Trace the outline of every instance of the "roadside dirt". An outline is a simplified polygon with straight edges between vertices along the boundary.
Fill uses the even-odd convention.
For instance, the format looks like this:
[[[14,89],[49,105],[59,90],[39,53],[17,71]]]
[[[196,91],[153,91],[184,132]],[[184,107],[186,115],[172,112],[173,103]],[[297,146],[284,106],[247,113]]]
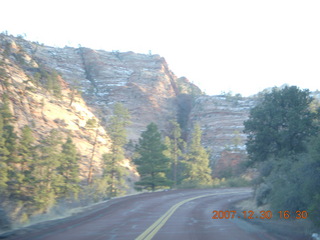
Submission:
[[[271,219],[261,219],[257,218],[253,219],[247,219],[241,218],[251,224],[257,225],[265,229],[268,233],[272,235],[278,239],[283,239],[283,236],[286,236],[286,239],[293,239],[310,240],[314,240],[311,236],[315,230],[310,220],[306,219],[279,219],[278,214],[271,211],[268,205],[265,206],[257,207],[254,201],[254,199],[250,198],[230,205],[230,209],[234,210],[238,212],[247,211],[253,211],[256,213],[260,213],[260,211],[266,211],[270,210],[273,215]]]

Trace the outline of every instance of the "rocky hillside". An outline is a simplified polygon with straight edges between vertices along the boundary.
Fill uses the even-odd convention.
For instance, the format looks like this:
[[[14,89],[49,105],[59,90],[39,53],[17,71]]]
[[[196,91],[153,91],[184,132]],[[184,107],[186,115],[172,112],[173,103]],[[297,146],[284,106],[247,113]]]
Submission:
[[[216,176],[224,169],[237,164],[245,157],[244,141],[245,137],[242,133],[244,120],[248,117],[249,110],[254,104],[253,100],[244,98],[240,99],[228,96],[206,96],[202,94],[198,87],[189,82],[186,78],[178,78],[169,68],[164,58],[157,55],[138,54],[131,52],[122,53],[117,51],[110,52],[85,48],[73,48],[69,47],[57,48],[41,45],[24,40],[24,39],[1,35],[2,53],[10,52],[11,56],[10,62],[6,62],[6,71],[12,75],[10,89],[13,108],[18,119],[17,124],[22,125],[32,121],[39,134],[45,134],[49,127],[59,128],[65,131],[71,131],[84,155],[88,155],[92,146],[91,142],[95,131],[85,128],[86,121],[92,117],[96,117],[103,127],[111,115],[113,103],[120,102],[130,111],[132,124],[128,127],[129,139],[135,141],[139,138],[140,134],[150,122],[155,122],[161,131],[165,134],[169,120],[177,118],[185,130],[185,138],[188,138],[189,131],[195,122],[199,122],[204,132],[203,143],[211,153],[212,164]],[[26,80],[35,78],[35,73],[39,72],[39,68],[47,68],[57,71],[61,77],[59,80],[63,87],[61,97],[59,98],[37,89],[32,82]],[[108,147],[107,135],[101,126],[99,133],[101,137],[101,152],[107,151]],[[76,89],[81,93],[70,106],[71,97]],[[229,157],[222,157],[237,152],[241,154],[236,154],[236,161],[231,161]],[[23,94],[19,94],[22,90]]]
[[[129,128],[129,139],[138,139],[141,131],[151,122],[156,122],[161,130],[165,131],[167,120],[175,118],[178,110],[177,96],[184,93],[190,93],[193,88],[198,95],[201,91],[194,85],[189,83],[187,79],[183,78],[178,79],[169,69],[165,59],[157,55],[150,55],[138,54],[131,52],[121,53],[116,51],[112,52],[82,48],[55,48],[32,43],[19,39],[18,44],[34,59],[49,67],[58,71],[71,86],[80,90],[86,102],[100,118],[102,121],[106,121],[110,115],[112,107],[115,102],[121,102],[130,112],[132,119],[132,124]]]
[[[201,96],[197,98],[190,114],[190,126],[196,122],[197,122],[202,126],[203,134],[202,143],[211,154],[211,162],[214,176],[219,177],[227,177],[233,174],[239,173],[237,168],[240,162],[244,161],[246,157],[245,145],[246,135],[243,133],[244,127],[243,123],[249,116],[250,109],[255,105],[255,100],[252,98],[243,98],[239,96],[221,95],[223,96]]]
[[[22,45],[19,44],[19,39],[14,38],[1,35],[0,42],[0,58],[1,68],[0,103],[3,103],[4,95],[8,99],[8,103],[14,118],[14,126],[18,136],[23,126],[27,125],[31,127],[36,138],[39,141],[45,137],[54,129],[58,130],[64,137],[71,136],[81,155],[80,169],[82,178],[86,178],[88,173],[90,159],[92,159],[95,173],[100,173],[99,169],[101,156],[109,151],[110,141],[105,129],[100,123],[101,122],[83,99],[61,76],[57,74],[55,70],[38,59]],[[38,82],[50,80],[54,79],[57,83],[59,92],[51,91],[45,85]],[[97,122],[96,127],[91,127],[87,123],[91,121]],[[131,169],[130,162],[126,161],[127,167]],[[96,140],[94,155],[92,154],[95,140]]]

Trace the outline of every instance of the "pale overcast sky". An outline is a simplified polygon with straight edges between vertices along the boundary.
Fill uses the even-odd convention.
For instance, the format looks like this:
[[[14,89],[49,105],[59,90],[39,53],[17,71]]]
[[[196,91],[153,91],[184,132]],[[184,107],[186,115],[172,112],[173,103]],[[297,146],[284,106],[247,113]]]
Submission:
[[[79,45],[96,49],[130,51],[148,54],[150,49],[154,54],[159,54],[166,59],[172,71],[178,76],[185,76],[208,94],[218,94],[231,91],[246,96],[254,94],[268,87],[280,86],[286,83],[313,90],[320,89],[320,0],[312,0],[176,0],[92,0],[88,1],[74,0],[0,0],[0,32],[7,30],[11,35],[26,34],[27,40],[38,41],[47,45],[64,47],[65,45],[77,47]]]

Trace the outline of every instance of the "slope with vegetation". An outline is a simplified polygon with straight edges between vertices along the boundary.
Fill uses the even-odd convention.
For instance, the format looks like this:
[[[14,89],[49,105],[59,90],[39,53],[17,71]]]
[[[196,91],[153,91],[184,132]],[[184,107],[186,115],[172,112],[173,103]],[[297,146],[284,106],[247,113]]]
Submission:
[[[320,157],[319,106],[319,102],[313,98],[308,90],[301,90],[294,86],[290,87],[286,86],[283,89],[275,88],[263,95],[259,104],[251,110],[249,119],[245,123],[245,132],[248,133],[247,148],[249,156],[249,165],[254,166],[259,169],[260,176],[255,181],[256,190],[255,195],[257,206],[269,204],[275,212],[286,211],[286,216],[290,215],[296,215],[298,210],[299,212],[308,211],[309,217],[316,225],[320,225],[319,211],[320,187]]]
[[[89,108],[82,98],[80,92],[66,82],[56,70],[49,67],[33,56],[28,53],[10,37],[1,35],[0,42],[0,163],[1,167],[0,182],[0,229],[10,228],[10,221],[16,225],[27,223],[36,215],[46,213],[54,206],[61,203],[68,204],[72,202],[84,203],[102,199],[118,193],[109,192],[101,189],[102,183],[100,179],[106,172],[105,162],[109,160],[107,154],[115,154],[113,150],[116,141],[113,134],[107,133],[101,122]],[[116,160],[112,171],[123,167],[126,176],[124,180],[133,179],[137,177],[134,170],[127,159]],[[111,187],[114,183],[106,182],[104,186]]]
[[[219,178],[235,174],[220,174],[214,171],[216,158],[221,150],[232,146],[231,152],[235,153],[236,145],[241,150],[243,135],[234,133],[234,129],[242,130],[242,120],[247,118],[248,108],[232,107],[238,103],[242,106],[248,103],[239,99],[235,102],[233,96],[218,97],[220,102],[215,102],[216,97],[204,96],[198,87],[183,77],[179,78],[175,76],[164,59],[158,55],[137,54],[132,52],[121,53],[117,51],[109,52],[84,48],[55,48],[24,40],[23,38],[0,34],[0,106],[1,110],[0,133],[0,214],[0,226],[8,227],[7,223],[22,224],[32,221],[36,215],[48,213],[63,205],[69,208],[133,192],[134,188],[142,190],[156,190],[160,188],[205,187],[216,185],[224,180]],[[220,142],[213,138],[217,129],[221,131],[228,131]],[[237,120],[228,122],[227,111],[237,116]],[[205,116],[214,116],[215,120],[208,129],[208,120]],[[219,129],[211,126],[219,124],[219,117],[223,118],[224,123]],[[210,97],[209,103],[202,100]],[[226,104],[223,110],[219,104]]]

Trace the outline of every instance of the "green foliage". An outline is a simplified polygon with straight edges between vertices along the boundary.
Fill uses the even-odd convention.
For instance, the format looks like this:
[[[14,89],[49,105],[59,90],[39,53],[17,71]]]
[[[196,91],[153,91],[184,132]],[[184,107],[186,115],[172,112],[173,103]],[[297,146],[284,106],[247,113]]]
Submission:
[[[63,181],[61,186],[60,187],[60,191],[62,195],[62,196],[69,197],[77,197],[77,193],[78,194],[80,189],[78,183],[80,182],[79,175],[79,165],[78,163],[80,159],[79,155],[77,152],[76,146],[75,146],[70,137],[68,137],[66,141],[62,146],[62,150],[60,156],[60,165],[57,169],[57,173],[63,177]]]
[[[34,168],[32,173],[35,181],[35,186],[33,196],[34,203],[38,208],[43,209],[52,206],[55,202],[56,195],[60,193],[60,187],[62,184],[63,180],[62,176],[57,173],[57,168],[60,167],[59,154],[60,151],[59,146],[61,139],[60,135],[56,130],[52,130],[47,138],[41,141],[41,145],[39,145],[39,154],[36,165]]]
[[[25,52],[20,49],[18,53],[15,53],[13,54],[18,63],[18,64],[22,65],[26,65],[26,62],[24,56]]]
[[[320,211],[320,204],[319,206],[320,198],[320,194],[315,194],[313,197],[311,204],[309,206],[308,211],[310,214],[311,212],[310,217],[314,224],[318,227],[320,227],[320,215],[318,214]]]
[[[271,191],[267,197],[271,206],[274,211],[279,211],[284,209],[294,212],[298,210],[303,211],[308,210],[310,219],[312,219],[314,223],[320,226],[320,219],[318,213],[319,207],[320,185],[320,159],[313,156],[308,152],[307,154],[301,154],[294,159],[288,158],[282,159],[281,165],[268,176],[266,180],[271,187]],[[311,143],[312,145],[316,140],[318,147],[320,138],[318,137],[313,139]],[[309,151],[315,150],[311,146]]]
[[[171,173],[170,171],[169,178],[173,181],[173,185],[174,189],[178,184],[181,184],[183,171],[184,167],[184,161],[183,163],[184,156],[183,152],[186,146],[186,145],[182,138],[181,137],[181,131],[179,123],[175,121],[170,121],[170,132],[169,136],[165,137],[165,139],[164,143],[167,149],[164,152],[165,156],[169,158],[171,160],[170,163]]]
[[[241,94],[237,93],[238,94],[233,94],[231,91],[227,92],[223,92],[225,91],[221,92],[221,95],[225,97],[225,99],[229,102],[231,102],[235,104],[238,104],[238,101],[242,99],[242,98]]]
[[[4,194],[7,188],[7,183],[9,179],[8,178],[8,167],[6,163],[2,161],[0,161],[0,194]]]
[[[177,116],[177,120],[183,132],[182,133],[182,138],[186,139],[189,117],[191,110],[193,107],[195,99],[193,95],[187,94],[179,94],[177,97],[178,111]]]
[[[251,186],[251,182],[246,179],[242,177],[231,177],[227,179],[223,178],[221,179],[226,179],[220,183],[219,184],[220,187],[247,187]]]
[[[209,166],[209,155],[206,150],[202,147],[201,142],[201,138],[202,132],[199,124],[195,124],[194,128],[191,142],[188,148],[188,151],[186,157],[186,164],[185,178],[183,182],[193,186],[211,185],[212,183],[211,170]]]
[[[0,193],[2,193],[7,189],[8,175],[8,167],[7,163],[8,155],[10,154],[6,146],[6,140],[4,137],[3,128],[4,124],[4,120],[3,119],[2,114],[0,114]]]
[[[6,99],[4,99],[4,104],[0,107],[1,123],[0,125],[1,143],[2,146],[0,146],[2,154],[1,159],[2,157],[2,164],[4,168],[7,168],[7,171],[3,170],[4,172],[4,179],[6,176],[8,180],[5,184],[7,185],[7,190],[10,191],[11,195],[17,194],[19,191],[16,186],[22,181],[21,176],[19,172],[15,170],[18,162],[17,149],[17,136],[11,123],[13,121],[11,111],[10,113],[9,105]]]
[[[96,128],[98,124],[95,118],[93,116],[92,118],[88,119],[86,123],[86,126],[84,127],[89,128]]]
[[[113,116],[109,119],[108,130],[109,135],[112,141],[111,149],[109,153],[103,155],[103,177],[104,179],[103,183],[105,184],[107,189],[106,192],[108,196],[113,197],[120,195],[124,193],[123,189],[126,188],[124,179],[126,172],[124,167],[120,166],[120,162],[125,158],[123,147],[127,141],[126,128],[129,124],[130,115],[127,109],[120,103],[116,103],[113,110]]]
[[[12,185],[10,191],[11,197],[19,199],[26,199],[29,194],[29,189],[32,182],[31,170],[30,168],[33,163],[34,165],[34,150],[35,152],[34,144],[34,140],[31,129],[27,126],[24,126],[21,131],[22,133],[17,145],[17,156],[16,160],[12,166],[12,171],[11,184]]]
[[[167,177],[169,170],[170,159],[165,156],[163,152],[167,149],[162,142],[160,133],[158,131],[157,125],[151,122],[147,127],[146,131],[142,132],[141,137],[139,140],[139,143],[136,147],[137,156],[134,158],[134,162],[137,166],[137,169],[140,175],[140,181],[135,183],[138,189],[145,189],[154,191],[159,188],[167,187],[171,186],[172,183]]]
[[[78,167],[75,147],[69,138],[61,147],[60,134],[56,131],[52,131],[49,136],[36,145],[31,128],[25,125],[21,130],[21,137],[17,136],[12,125],[13,120],[7,101],[0,107],[0,189],[2,196],[6,196],[15,205],[23,205],[27,210],[22,217],[27,221],[27,215],[37,212],[41,212],[45,211],[54,204],[57,198],[73,193],[79,188],[78,183]]]
[[[5,68],[6,64],[2,61],[0,59],[0,80],[1,84],[5,87],[8,87],[9,85],[9,78],[10,78],[8,73],[7,72]]]
[[[127,141],[126,128],[130,123],[130,115],[127,109],[120,103],[116,103],[114,106],[113,112],[113,116],[109,118],[108,125],[108,131],[109,135],[112,140],[113,144],[114,145],[122,147],[126,144]]]
[[[92,184],[88,185],[83,189],[82,193],[84,196],[85,197],[90,198],[86,201],[90,201],[96,202],[104,200],[109,199],[109,196],[108,179],[103,177],[97,177],[99,178],[95,178]]]
[[[111,151],[103,156],[102,162],[103,172],[102,177],[96,176],[94,183],[86,188],[80,188],[79,169],[79,162],[80,158],[75,145],[70,137],[64,140],[62,134],[56,130],[52,130],[49,135],[37,142],[34,138],[32,130],[29,126],[25,126],[20,129],[18,136],[14,130],[13,124],[15,120],[10,111],[9,102],[7,98],[3,95],[3,103],[0,107],[0,189],[1,199],[0,204],[3,200],[10,201],[11,207],[20,210],[15,213],[21,222],[27,222],[30,216],[36,214],[40,214],[47,211],[63,198],[73,202],[79,196],[83,196],[82,191],[91,194],[94,200],[98,200],[123,194],[127,188],[124,182],[127,173],[125,168],[120,165],[120,162],[125,159],[123,147],[126,142],[126,135],[125,128],[129,123],[129,112],[120,104],[116,104],[114,110],[114,115],[110,118],[108,129],[112,142]],[[94,117],[88,121],[87,126],[97,128],[97,123]]]
[[[52,72],[47,73],[46,78],[46,86],[49,91],[52,91],[55,96],[60,97],[61,93],[61,86],[58,73],[56,71],[52,71]]]
[[[113,197],[121,195],[125,192],[122,190],[126,188],[124,178],[126,174],[126,172],[125,168],[118,163],[124,159],[124,154],[122,149],[114,146],[111,153],[105,154],[103,156],[103,178],[105,182],[106,188],[106,193],[108,197]]]
[[[308,138],[316,133],[317,128],[314,124],[314,121],[316,114],[310,111],[309,106],[313,99],[309,95],[309,90],[300,90],[294,86],[290,87],[286,87],[280,90],[276,88],[273,88],[272,92],[265,94],[262,102],[251,110],[249,120],[245,121],[245,131],[248,135],[247,144],[247,150],[252,163],[265,161],[269,159],[279,158],[304,152],[306,150],[305,143]]]
[[[281,89],[274,88],[271,93],[265,93],[261,103],[252,109],[249,120],[245,122],[245,130],[249,135],[247,146],[248,153],[252,164],[256,164],[259,168],[260,172],[260,178],[257,182],[256,199],[258,205],[269,203],[271,207],[274,211],[283,211],[283,209],[294,212],[298,210],[302,211],[307,210],[314,223],[320,225],[320,219],[314,210],[319,210],[320,182],[320,138],[318,126],[319,120],[318,118],[319,114],[312,104],[314,104],[313,98],[309,96],[309,90],[300,90],[296,87],[289,87],[287,86]]]
[[[54,70],[50,69],[40,65],[38,71],[34,73],[33,78],[34,82],[37,84],[41,84],[44,88],[52,93],[53,93],[54,96],[59,97],[61,96],[61,85],[58,72]]]
[[[176,80],[177,87],[179,91],[180,94],[189,94],[194,96],[198,96],[202,94],[201,90],[195,85],[194,84],[189,82],[189,80],[184,77],[181,77]]]

